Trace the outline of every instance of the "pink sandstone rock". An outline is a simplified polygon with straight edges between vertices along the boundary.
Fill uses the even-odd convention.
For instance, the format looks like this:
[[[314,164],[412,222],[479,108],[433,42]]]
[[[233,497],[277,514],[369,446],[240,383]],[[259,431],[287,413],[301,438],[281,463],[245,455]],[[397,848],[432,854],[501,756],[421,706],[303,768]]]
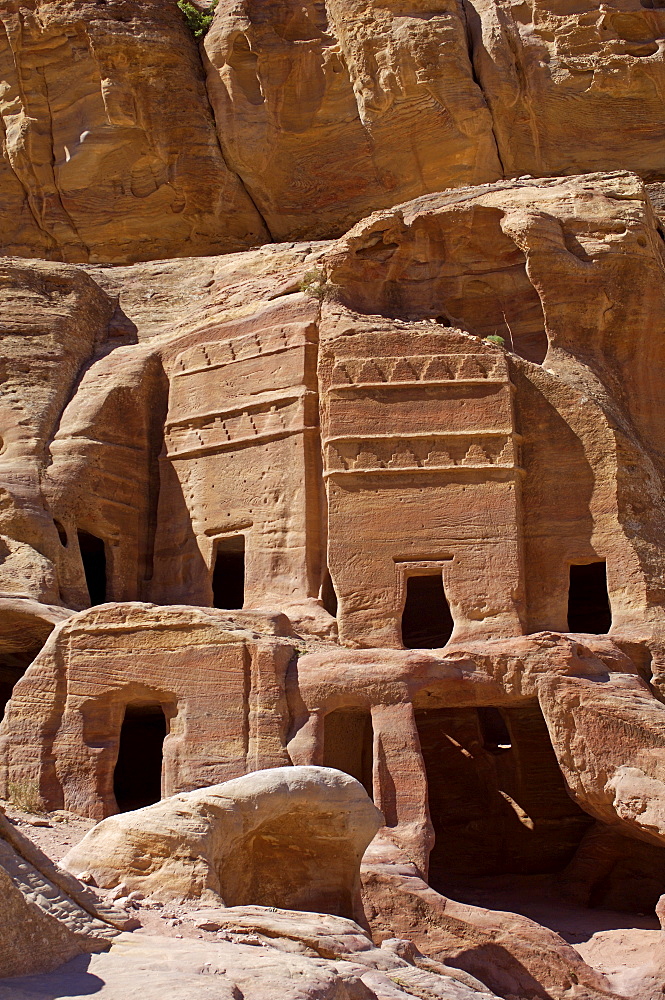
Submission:
[[[57,264],[7,265],[7,367],[12,379],[1,467],[8,486],[2,509],[7,599],[30,603],[29,630],[17,635],[15,609],[5,607],[7,668],[17,676],[47,640],[14,688],[0,731],[0,789],[24,784],[48,808],[63,806],[96,818],[263,768],[303,765],[335,767],[360,780],[386,819],[365,860],[429,883],[427,905],[413,910],[414,935],[426,951],[425,929],[464,882],[512,876],[560,879],[561,890],[650,912],[665,887],[663,796],[662,426],[663,250],[656,216],[637,175],[615,172],[575,177],[502,181],[435,194],[377,212],[335,241],[269,246],[242,254],[110,268]],[[546,938],[560,959],[546,966],[537,956],[545,940],[519,920],[521,939],[503,938],[507,966],[527,969],[533,993],[563,999],[582,974],[589,997],[610,988],[554,938]],[[437,938],[437,960],[460,954],[482,929],[514,926],[485,907],[465,906],[460,939]],[[366,903],[387,935],[385,884],[369,878]],[[494,953],[481,951],[474,974],[489,983]]]

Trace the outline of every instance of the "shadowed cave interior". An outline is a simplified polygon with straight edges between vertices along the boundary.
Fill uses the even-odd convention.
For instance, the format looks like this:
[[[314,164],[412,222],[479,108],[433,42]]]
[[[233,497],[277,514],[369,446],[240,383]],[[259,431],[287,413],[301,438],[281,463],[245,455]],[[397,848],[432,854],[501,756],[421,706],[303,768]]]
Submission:
[[[14,686],[23,675],[32,661],[39,651],[40,645],[33,650],[10,653],[6,653],[0,656],[0,722],[4,716],[5,710],[11,697]]]
[[[587,827],[594,821],[569,798],[540,709],[534,704],[508,708],[436,708],[417,711],[416,719],[428,780],[430,812],[437,839],[431,856],[431,877],[436,888],[451,874],[469,876],[552,872],[562,869],[572,857]]]
[[[406,581],[406,596],[402,619],[402,641],[405,648],[439,648],[445,646],[452,634],[454,624],[444,589],[442,576],[439,572],[435,574],[409,576]]]
[[[78,531],[78,538],[79,547],[91,606],[105,603],[107,599],[107,565],[105,544],[103,540],[85,531]]]
[[[363,785],[369,796],[373,798],[373,732],[371,714],[361,710],[341,709],[332,712],[325,716],[324,725],[324,766],[335,768],[353,776]]]
[[[422,708],[415,715],[427,776],[430,814],[436,838],[430,858],[429,882],[436,890],[459,901],[522,912],[542,922],[547,922],[539,908],[548,896],[560,905],[649,914],[665,889],[665,849],[622,836],[584,812],[568,794],[540,708],[534,701],[514,707]]]
[[[118,808],[122,812],[137,809],[157,802],[161,799],[163,743],[168,731],[166,719],[161,703],[130,705],[126,707],[120,734],[118,756],[114,774],[114,792]]]
[[[665,850],[618,834],[583,811],[570,797],[552,747],[544,718],[536,701],[505,707],[418,708],[416,722],[427,776],[429,809],[436,840],[430,858],[429,883],[438,891],[459,901],[520,912],[547,924],[547,904],[577,913],[590,909],[649,915],[665,889]],[[355,708],[340,708],[324,716],[324,766],[337,768],[357,778],[372,797],[373,731],[370,712]]]
[[[213,607],[220,609],[242,609],[244,604],[245,570],[245,537],[241,535],[218,541],[215,554],[215,560],[212,579],[213,601]]]
[[[581,565],[570,565],[570,575],[568,609],[568,631],[603,635],[609,631],[612,623],[612,615],[607,586],[606,562],[602,561]]]

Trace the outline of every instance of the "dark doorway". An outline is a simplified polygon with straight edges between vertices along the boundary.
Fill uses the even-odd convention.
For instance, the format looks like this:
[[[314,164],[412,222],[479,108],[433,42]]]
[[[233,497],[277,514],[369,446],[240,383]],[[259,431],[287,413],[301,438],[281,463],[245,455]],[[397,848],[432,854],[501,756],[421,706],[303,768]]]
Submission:
[[[568,631],[595,634],[604,634],[608,632],[612,623],[611,608],[607,589],[606,562],[600,561],[584,565],[571,565],[568,606]]]
[[[139,706],[127,705],[120,735],[118,756],[114,776],[114,792],[118,808],[122,812],[141,808],[161,800],[161,787],[163,742],[167,732],[167,724],[163,709],[159,703]]]
[[[359,710],[343,710],[334,711],[324,717],[324,766],[338,769],[354,777],[363,785],[369,796],[373,797],[373,730],[370,712]]]
[[[477,711],[484,750],[489,753],[503,753],[512,749],[512,740],[503,715],[497,707],[479,707]]]
[[[99,605],[106,602],[107,597],[106,554],[104,541],[97,537],[84,531],[78,531],[78,538],[79,547],[91,606]]]
[[[569,797],[540,708],[535,703],[488,712],[470,708],[417,710],[416,719],[427,776],[429,809],[436,839],[430,861],[430,882],[435,889],[444,893],[451,880],[512,874],[534,875],[560,871],[569,863],[592,820]]]
[[[450,639],[454,625],[448,602],[445,595],[442,576],[440,572],[436,574],[412,576],[406,580],[406,599],[402,619],[402,641],[405,648],[442,648]]]
[[[338,605],[338,600],[329,570],[326,571],[321,588],[321,600],[326,611],[333,617],[337,617]]]
[[[25,651],[5,654],[0,657],[0,722],[4,716],[6,706],[10,699],[15,685],[24,674],[27,668],[39,651],[39,647],[30,652]]]
[[[242,609],[244,602],[245,572],[245,539],[242,535],[218,541],[216,551],[212,582],[213,598],[213,606],[220,609]]]

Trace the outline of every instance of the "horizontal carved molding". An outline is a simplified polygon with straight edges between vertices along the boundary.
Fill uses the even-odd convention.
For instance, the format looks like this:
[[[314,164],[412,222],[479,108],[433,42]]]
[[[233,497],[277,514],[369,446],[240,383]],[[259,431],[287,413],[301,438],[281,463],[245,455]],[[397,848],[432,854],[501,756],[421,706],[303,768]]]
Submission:
[[[227,452],[272,442],[289,437],[309,433],[318,433],[319,427],[300,424],[289,427],[284,430],[233,438],[229,440],[206,438],[202,434],[198,442],[185,442],[175,445],[171,442],[167,442],[167,456],[174,460],[197,458],[219,453]]]
[[[264,414],[271,414],[278,417],[281,412],[290,408],[301,410],[305,399],[309,395],[313,400],[316,394],[302,385],[284,390],[260,393],[250,399],[246,395],[224,407],[184,413],[167,419],[166,428],[167,435],[182,429],[199,429],[225,422],[231,422],[244,417],[252,419]]]
[[[517,445],[521,438],[508,430],[470,432],[395,434],[363,435],[328,438],[324,441],[326,474],[371,472],[394,473],[470,468],[493,469],[497,468],[512,469],[517,467]]]
[[[172,377],[179,378],[214,370],[241,362],[263,357],[268,357],[291,350],[305,347],[311,342],[307,340],[303,326],[300,324],[293,329],[287,328],[267,334],[260,339],[257,334],[237,339],[214,341],[193,346],[178,356]]]
[[[527,471],[518,466],[506,466],[478,464],[465,464],[454,466],[408,466],[387,468],[383,467],[374,467],[327,470],[324,474],[324,479],[332,479],[340,477],[368,476],[372,477],[376,476],[427,475],[435,474],[443,476],[458,475],[467,472],[482,471],[486,477],[504,479],[513,479],[516,475],[525,476]]]
[[[495,358],[478,355],[448,355],[444,356],[421,355],[417,356],[373,359],[369,358],[347,358],[338,360],[333,369],[331,386],[335,391],[354,388],[378,388],[387,386],[406,387],[432,385],[492,383],[503,384],[509,382],[506,364],[502,358]]]

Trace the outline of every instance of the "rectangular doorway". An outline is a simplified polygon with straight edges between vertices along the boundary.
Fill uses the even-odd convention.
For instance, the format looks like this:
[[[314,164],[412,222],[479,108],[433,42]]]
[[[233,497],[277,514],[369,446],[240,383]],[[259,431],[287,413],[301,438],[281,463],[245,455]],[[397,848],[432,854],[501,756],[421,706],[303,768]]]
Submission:
[[[338,769],[354,777],[363,785],[369,796],[373,798],[373,731],[371,715],[368,711],[349,709],[337,709],[324,717],[324,766]]]
[[[402,641],[405,648],[440,648],[446,645],[452,635],[454,624],[449,604],[444,591],[442,571],[434,573],[411,575],[406,578],[406,595],[401,625]]]
[[[107,602],[107,561],[105,544],[103,540],[85,531],[78,531],[77,535],[83,568],[91,606],[95,606]]]
[[[244,534],[218,540],[216,544],[214,565],[212,577],[213,607],[221,609],[243,609],[245,594],[245,539]]]
[[[605,560],[581,565],[570,565],[570,572],[568,607],[568,631],[573,632],[596,634],[606,634],[611,628],[612,616],[607,584],[606,565]]]
[[[161,799],[163,753],[163,743],[167,733],[167,723],[162,705],[158,703],[139,705],[130,705],[126,707],[120,734],[118,756],[114,774],[114,794],[120,812],[135,810],[157,802]]]

